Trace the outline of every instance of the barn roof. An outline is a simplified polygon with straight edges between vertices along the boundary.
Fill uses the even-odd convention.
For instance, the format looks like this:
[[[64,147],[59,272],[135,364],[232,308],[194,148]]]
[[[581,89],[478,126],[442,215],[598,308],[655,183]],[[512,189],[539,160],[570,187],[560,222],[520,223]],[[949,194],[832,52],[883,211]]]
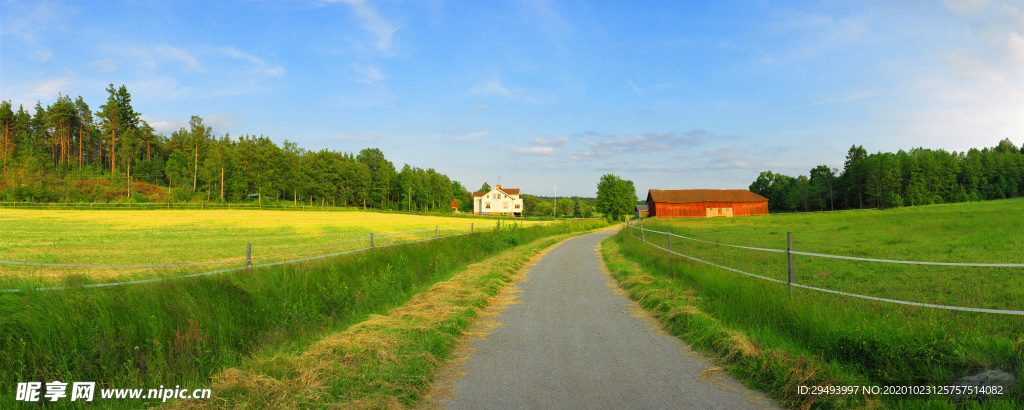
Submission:
[[[638,204],[634,206],[636,211],[642,211],[644,212],[648,211],[648,205],[645,204],[643,205]]]
[[[705,189],[683,190],[661,190],[649,189],[648,199],[658,203],[688,203],[711,202],[759,202],[768,201],[768,199],[747,190],[727,190]]]

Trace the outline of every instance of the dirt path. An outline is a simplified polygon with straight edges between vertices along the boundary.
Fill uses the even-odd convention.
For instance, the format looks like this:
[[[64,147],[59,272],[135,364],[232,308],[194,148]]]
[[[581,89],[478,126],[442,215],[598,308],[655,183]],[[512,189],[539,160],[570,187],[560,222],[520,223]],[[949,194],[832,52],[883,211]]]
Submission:
[[[490,408],[777,408],[763,394],[752,391],[723,373],[676,338],[667,334],[616,286],[609,276],[597,251],[600,241],[613,234],[614,229],[572,238],[550,250],[529,270],[510,298],[516,301],[483,318],[435,384],[427,399],[427,407],[479,409]]]

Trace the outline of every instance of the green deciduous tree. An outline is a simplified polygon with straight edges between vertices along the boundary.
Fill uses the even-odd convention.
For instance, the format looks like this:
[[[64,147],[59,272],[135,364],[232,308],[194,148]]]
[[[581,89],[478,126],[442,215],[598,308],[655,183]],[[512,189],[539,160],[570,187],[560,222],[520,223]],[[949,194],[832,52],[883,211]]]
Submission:
[[[596,205],[597,209],[611,219],[618,219],[624,215],[630,214],[637,201],[636,191],[632,181],[628,180],[624,180],[613,174],[605,174],[600,179],[597,185],[597,198]]]

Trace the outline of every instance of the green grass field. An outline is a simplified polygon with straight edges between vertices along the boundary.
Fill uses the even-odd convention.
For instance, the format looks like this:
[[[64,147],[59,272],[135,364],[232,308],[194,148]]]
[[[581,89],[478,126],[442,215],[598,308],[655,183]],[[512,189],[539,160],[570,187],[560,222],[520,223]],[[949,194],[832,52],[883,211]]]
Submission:
[[[1024,263],[1024,200],[1009,200],[885,210],[864,210],[808,214],[784,214],[758,218],[663,220],[650,219],[644,222],[645,227],[711,242],[763,248],[786,249],[786,232],[794,232],[794,250],[812,253],[893,260],[964,263]],[[838,291],[907,301],[990,309],[1024,310],[1024,268],[990,267],[959,267],[899,264],[843,260],[797,255],[795,259],[797,283]],[[740,249],[674,238],[672,245],[674,251],[740,270],[781,280],[788,280],[786,254]],[[666,236],[656,234],[646,240],[666,247]]]
[[[473,264],[520,245],[551,236],[576,234],[605,225],[603,221],[529,224],[525,229],[503,222],[498,230],[492,221],[356,212],[244,212],[199,211],[101,211],[87,212],[55,211],[1,212],[5,258],[26,259],[14,249],[34,249],[37,254],[50,253],[57,262],[138,263],[152,256],[148,248],[180,246],[171,261],[224,257],[216,252],[234,252],[237,243],[251,242],[286,252],[296,241],[315,248],[325,237],[343,239],[375,232],[392,232],[477,223],[476,234],[408,244],[309,261],[204,276],[122,286],[0,293],[0,408],[31,407],[39,403],[14,403],[14,387],[20,381],[96,381],[98,388],[149,388],[177,385],[191,389],[213,387],[211,376],[226,368],[242,365],[252,358],[294,354],[308,349],[312,344],[395,307]],[[117,400],[99,403],[105,407],[130,408],[155,406],[159,401]],[[447,341],[468,322],[460,317],[458,327],[445,322],[434,339]],[[432,231],[407,237],[391,235],[380,238],[377,246],[434,236]],[[430,368],[422,367],[413,378],[428,381]],[[105,257],[103,249],[120,250],[120,256]],[[369,385],[366,394],[387,395]],[[429,350],[442,356],[447,351],[433,346]],[[75,407],[66,400],[57,407]],[[489,288],[496,284],[489,282],[477,286]],[[19,229],[8,236],[10,225]],[[328,253],[332,250],[316,250],[314,254]]]
[[[174,268],[124,268],[3,265],[0,276],[0,287],[26,287],[136,279],[206,271],[238,266],[244,262],[247,242],[253,245],[253,265],[332,253],[369,246],[369,239],[348,242],[374,233],[377,246],[434,236],[433,232],[396,236],[383,234],[462,226],[459,230],[443,229],[437,233],[444,235],[469,232],[471,222],[476,230],[493,230],[496,221],[355,211],[336,212],[261,210],[117,210],[111,211],[2,209],[0,213],[0,224],[4,233],[0,237],[0,260],[65,264],[115,265],[152,265],[219,262],[224,264]]]
[[[872,385],[947,385],[968,374],[983,369],[1001,369],[1021,376],[1024,363],[1024,317],[915,307],[854,298],[801,289],[791,292],[785,286],[681,258],[644,244],[624,231],[614,239],[614,249],[642,270],[633,271],[619,261],[612,270],[627,288],[663,317],[670,329],[691,342],[726,358],[734,373],[790,406],[865,406],[879,400],[897,407],[944,406],[950,403],[943,397],[813,397],[796,395],[797,385],[866,383]],[[937,262],[1024,263],[1020,233],[1024,231],[1024,200],[1010,200],[907,208],[724,219],[646,220],[645,227],[711,242],[707,243],[674,238],[673,251],[744,271],[781,280],[787,280],[786,255],[725,247],[713,243],[780,249],[786,249],[786,232],[794,232],[797,251],[869,258]],[[1024,272],[1021,268],[914,266],[796,256],[796,282],[811,286],[877,297],[978,308],[1024,310]],[[646,241],[665,247],[666,235],[646,233]],[[722,349],[724,345],[753,346],[748,354],[736,354],[737,348]],[[1020,403],[1021,389],[1009,395]],[[737,338],[751,343],[734,343]]]

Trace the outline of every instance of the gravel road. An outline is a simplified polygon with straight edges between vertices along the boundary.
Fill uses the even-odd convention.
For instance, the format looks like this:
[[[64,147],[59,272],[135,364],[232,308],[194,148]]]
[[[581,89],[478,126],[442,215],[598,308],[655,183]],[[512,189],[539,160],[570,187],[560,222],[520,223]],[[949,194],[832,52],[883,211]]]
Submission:
[[[692,408],[752,409],[778,408],[762,394],[751,390],[731,378],[676,338],[667,334],[612,282],[598,253],[599,242],[612,234],[613,229],[569,239],[544,255],[519,285],[518,302],[507,307],[493,319],[500,323],[483,337],[468,343],[469,357],[447,370],[428,397],[428,406],[461,409],[552,408]]]

